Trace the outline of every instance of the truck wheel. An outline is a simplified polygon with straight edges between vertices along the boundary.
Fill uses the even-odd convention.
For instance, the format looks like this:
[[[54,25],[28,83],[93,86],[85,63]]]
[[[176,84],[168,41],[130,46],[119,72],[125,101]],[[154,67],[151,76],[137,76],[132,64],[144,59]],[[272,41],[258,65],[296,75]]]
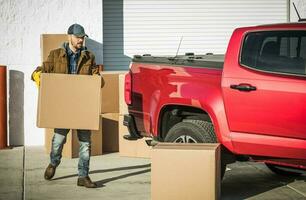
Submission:
[[[302,172],[300,172],[294,169],[276,165],[268,163],[265,163],[268,168],[273,172],[276,174],[284,176],[292,176],[290,177],[298,176],[302,175]]]
[[[177,143],[217,143],[217,139],[215,135],[214,130],[212,123],[206,122],[207,121],[195,120],[185,120],[185,121],[175,124],[169,131],[164,140],[164,142]],[[221,159],[221,180],[223,177],[226,169],[226,165]]]

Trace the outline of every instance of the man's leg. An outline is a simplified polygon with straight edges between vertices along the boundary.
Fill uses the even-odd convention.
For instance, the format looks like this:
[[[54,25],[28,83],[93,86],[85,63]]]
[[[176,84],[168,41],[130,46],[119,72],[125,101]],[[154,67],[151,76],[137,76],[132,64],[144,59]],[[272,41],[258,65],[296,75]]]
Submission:
[[[89,173],[90,156],[91,152],[91,131],[89,130],[77,130],[78,137],[80,146],[79,151],[78,173],[79,176],[77,184],[79,186],[83,186],[87,187],[92,188],[96,187],[96,184],[91,181],[88,175]]]
[[[46,169],[45,174],[44,176],[46,180],[49,180],[54,176],[56,168],[60,163],[61,162],[63,145],[66,143],[66,138],[69,131],[69,129],[54,129],[54,135],[52,139],[52,142],[50,156],[50,163]]]

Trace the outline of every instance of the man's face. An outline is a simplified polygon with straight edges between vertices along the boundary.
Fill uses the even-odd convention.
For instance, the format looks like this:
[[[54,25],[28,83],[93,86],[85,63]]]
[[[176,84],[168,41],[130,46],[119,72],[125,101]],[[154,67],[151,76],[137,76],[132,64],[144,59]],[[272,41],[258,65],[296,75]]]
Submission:
[[[74,35],[69,35],[69,42],[76,50],[77,48],[77,50],[82,48],[84,41],[84,37],[78,37]]]

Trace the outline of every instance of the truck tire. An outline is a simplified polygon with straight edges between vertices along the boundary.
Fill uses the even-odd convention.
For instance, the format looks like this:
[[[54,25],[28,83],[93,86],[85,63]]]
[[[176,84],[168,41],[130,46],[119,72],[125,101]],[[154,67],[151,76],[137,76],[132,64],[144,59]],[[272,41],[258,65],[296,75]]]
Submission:
[[[217,140],[212,123],[200,120],[185,120],[183,121],[178,123],[173,126],[169,131],[164,140],[164,142],[177,143],[217,143]],[[222,180],[225,173],[226,168],[226,164],[221,160],[221,178]]]
[[[268,163],[265,163],[268,168],[273,172],[278,175],[293,177],[299,176],[303,174],[303,173],[296,170],[296,171],[293,169],[280,166]]]

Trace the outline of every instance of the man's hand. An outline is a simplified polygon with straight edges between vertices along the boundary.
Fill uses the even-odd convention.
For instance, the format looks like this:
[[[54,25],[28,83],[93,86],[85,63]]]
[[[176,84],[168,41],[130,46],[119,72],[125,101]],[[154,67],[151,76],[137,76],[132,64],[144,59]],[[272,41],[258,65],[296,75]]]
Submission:
[[[91,70],[92,75],[100,75],[100,69],[99,65],[96,65],[92,67]]]
[[[32,73],[32,79],[36,84],[39,89],[40,82],[40,79],[41,71],[39,70],[40,71],[36,70]]]

